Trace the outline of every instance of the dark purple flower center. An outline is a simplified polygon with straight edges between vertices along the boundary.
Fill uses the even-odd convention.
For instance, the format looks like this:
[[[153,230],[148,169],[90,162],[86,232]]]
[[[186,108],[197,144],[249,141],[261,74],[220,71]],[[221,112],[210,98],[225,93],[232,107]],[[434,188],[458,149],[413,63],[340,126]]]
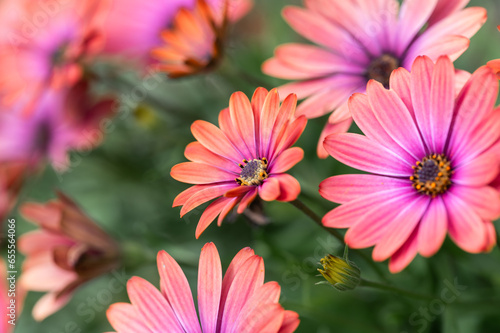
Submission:
[[[260,185],[268,176],[267,169],[268,161],[265,157],[260,159],[255,159],[248,161],[243,159],[243,164],[239,164],[240,168],[242,169],[239,177],[235,179],[238,184],[247,186],[254,185]]]
[[[397,69],[400,65],[399,60],[395,57],[389,54],[385,54],[375,59],[370,63],[367,73],[367,78],[375,80],[383,84],[385,88],[389,88],[389,82],[390,76],[393,70]]]
[[[43,154],[47,153],[48,150],[52,139],[52,129],[48,121],[43,121],[37,128],[35,137],[34,148],[35,151]]]
[[[423,158],[421,161],[416,161],[416,166],[413,166],[414,172],[410,179],[413,183],[413,187],[419,192],[433,197],[446,192],[449,188],[451,184],[451,176],[453,172],[451,166],[450,162],[445,155],[440,155],[434,154]]]

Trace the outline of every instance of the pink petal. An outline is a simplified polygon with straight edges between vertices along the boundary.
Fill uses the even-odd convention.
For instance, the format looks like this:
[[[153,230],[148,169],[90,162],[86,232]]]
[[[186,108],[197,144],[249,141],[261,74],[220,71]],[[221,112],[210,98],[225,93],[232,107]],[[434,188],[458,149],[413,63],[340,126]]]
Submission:
[[[107,312],[107,316],[108,320],[114,329],[119,333],[125,332],[130,333],[153,333],[145,324],[142,320],[142,316],[139,316],[136,309],[130,304],[126,303],[114,303],[108,308]]]
[[[41,297],[34,306],[32,312],[33,318],[37,321],[41,321],[51,315],[55,313],[66,305],[69,301],[73,295],[72,293],[67,293],[61,296],[62,297],[57,297],[57,293],[50,292]]]
[[[218,315],[222,284],[222,271],[220,259],[217,249],[213,243],[207,243],[202,249],[199,261],[198,280],[198,306],[203,333],[215,333],[217,326],[217,319]]]
[[[251,104],[246,95],[240,91],[232,94],[229,104],[230,113],[233,125],[240,135],[241,141],[246,145],[246,152],[248,152],[248,158],[258,158],[255,133],[255,125],[253,112]]]
[[[368,61],[367,55],[363,51],[361,46],[342,28],[331,23],[326,19],[320,15],[302,8],[291,6],[287,6],[283,11],[283,15],[285,19],[294,30],[301,35],[317,44],[322,45],[332,50],[336,50],[342,47],[342,50],[349,51],[350,58],[357,62],[363,63]]]
[[[282,324],[284,318],[285,310],[278,304],[269,303],[254,309],[249,315],[249,316],[243,324],[241,324],[244,328],[244,330],[235,330],[232,332],[239,332],[258,333],[267,332],[271,333],[278,332]]]
[[[230,143],[228,139],[221,130],[214,125],[210,123],[203,121],[199,120],[192,123],[191,130],[194,136],[201,144],[214,153],[234,161],[239,155],[242,159],[246,158],[240,152],[236,150],[234,146]]]
[[[381,123],[377,118],[375,113],[370,105],[368,96],[360,93],[353,95],[349,100],[349,108],[355,121],[358,126],[366,136],[366,137],[371,139],[383,146],[394,152],[399,156],[405,159],[409,164],[413,164],[415,161],[415,157],[410,154],[399,144],[391,137],[383,127]]]
[[[463,186],[455,185],[453,189],[453,193],[466,203],[480,217],[485,220],[497,220],[500,216],[500,192],[489,186],[474,187],[470,186]]]
[[[362,135],[348,133],[344,134],[334,134],[327,137],[324,144],[325,148],[330,155],[341,162],[357,169],[382,175],[405,177],[409,177],[413,172],[410,164],[402,159],[386,148]]]
[[[238,207],[237,212],[239,214],[243,213],[246,208],[251,204],[257,195],[258,193],[258,188],[254,186],[253,190],[248,191],[242,199]]]
[[[409,265],[409,263],[413,260],[417,253],[417,230],[415,229],[412,234],[411,234],[403,245],[391,256],[389,264],[389,268],[390,272],[394,274],[399,272]]]
[[[409,207],[415,200],[417,195],[413,188],[408,188],[404,191],[400,190],[394,190],[390,197],[385,196],[386,200],[377,205],[372,205],[367,209],[362,210],[354,221],[352,226],[347,232],[345,236],[345,241],[350,247],[357,248],[362,248],[371,246],[377,244],[390,230],[394,224],[400,222],[397,217],[400,212],[394,207]]]
[[[414,120],[416,120],[412,102],[410,83],[411,81],[411,75],[406,68],[400,67],[392,72],[390,78],[390,88],[396,92],[403,102]]]
[[[303,159],[304,153],[302,149],[298,147],[294,147],[283,151],[272,163],[269,169],[271,173],[282,173],[287,171],[290,169]]]
[[[483,247],[483,252],[489,252],[493,250],[493,249],[496,245],[496,241],[497,239],[495,226],[490,222],[485,222],[486,231],[487,235],[486,236],[487,240],[484,249]]]
[[[188,212],[206,202],[223,195],[230,190],[236,187],[238,185],[234,182],[230,183],[214,184],[213,186],[200,190],[189,198],[185,203],[181,210],[180,215],[182,218]]]
[[[302,120],[301,117],[292,122],[296,117],[294,117],[297,103],[297,97],[295,94],[291,94],[286,97],[281,106],[277,115],[274,123],[270,140],[267,146],[268,148],[266,156],[270,159],[274,159],[277,153],[281,153],[283,150],[276,151],[277,147],[281,147],[280,149],[285,149],[293,145],[303,131],[294,127],[300,125]],[[289,144],[288,147],[284,145]],[[299,135],[296,137],[293,135]]]
[[[25,233],[19,238],[18,243],[18,247],[19,251],[26,255],[34,254],[38,252],[45,251],[52,249],[59,246],[69,246],[74,244],[74,241],[67,237],[59,234],[53,233],[48,232],[44,230],[36,230],[29,232]]]
[[[27,267],[29,263],[27,259],[23,264],[23,273],[19,279],[19,284],[25,289],[35,291],[48,291],[61,290],[66,286],[74,282],[79,278],[76,272],[64,270],[55,264],[52,258],[52,252],[47,251],[47,252],[39,254],[35,257],[30,257],[30,260],[37,260],[38,264]]]
[[[135,276],[130,279],[127,284],[127,291],[130,299],[138,316],[152,332],[164,331],[183,332],[182,328],[176,317],[172,308],[165,298],[154,286],[144,279]]]
[[[482,252],[488,240],[486,227],[484,223],[477,213],[465,202],[456,195],[454,193],[454,188],[452,187],[443,198],[448,212],[448,225],[449,235],[456,244],[464,250],[473,253],[477,253]]]
[[[425,143],[429,144],[432,143],[432,129],[431,127],[433,114],[430,113],[431,107],[431,87],[434,68],[434,64],[431,59],[425,56],[420,56],[413,61],[410,84],[411,94],[411,99],[413,102],[414,114]],[[432,152],[435,153],[443,153],[441,152]]]
[[[239,174],[229,172],[211,165],[192,162],[185,162],[175,165],[171,170],[170,175],[175,179],[181,182],[192,184],[206,184],[234,180]]]
[[[239,155],[234,157],[235,164],[240,164],[243,160],[242,156],[247,159],[251,159],[256,154],[254,153],[251,154],[244,140],[239,133],[237,128],[234,126],[231,114],[228,107],[220,112],[219,117],[219,125],[221,130],[225,135],[231,144],[240,152]]]
[[[271,177],[278,180],[280,188],[280,194],[276,200],[286,202],[292,201],[296,199],[300,193],[301,189],[300,184],[294,177],[288,174],[280,174],[278,175],[272,175]]]
[[[225,307],[225,305],[230,288],[236,276],[236,275],[247,261],[250,258],[254,256],[254,252],[251,248],[247,247],[239,251],[235,256],[231,262],[226,272],[222,283],[221,300],[219,309],[223,310]],[[219,311],[217,326],[219,332],[222,323],[223,311]]]
[[[28,203],[23,204],[20,209],[21,214],[29,221],[41,226],[41,227],[57,231],[60,229],[61,214],[61,210],[60,206],[54,202],[48,204]]]
[[[320,138],[318,142],[317,151],[318,157],[324,159],[329,156],[328,152],[324,149],[324,141],[326,137],[332,134],[343,133],[347,133],[352,124],[353,120],[349,117],[348,119],[338,123],[333,124],[329,122],[327,123],[321,133]]]
[[[251,103],[254,116],[255,125],[256,141],[257,148],[260,149],[261,145],[260,141],[261,139],[260,135],[261,131],[260,132],[261,113],[265,100],[268,94],[268,90],[264,88],[257,88],[254,93],[252,97]]]
[[[160,277],[160,285],[163,295],[171,306],[178,320],[186,332],[197,332],[201,333],[201,331],[193,301],[191,290],[188,282],[182,270],[175,260],[165,251],[159,251],[157,260]]]
[[[456,12],[464,8],[471,0],[459,0],[455,1],[443,0],[439,0],[435,8],[433,13],[428,21],[431,26],[455,12]]]
[[[234,199],[232,198],[228,198],[222,197],[212,202],[205,210],[200,218],[195,233],[196,240],[203,232],[213,221],[221,212],[228,203]]]
[[[495,179],[498,175],[500,170],[500,166],[498,163],[498,157],[492,152],[483,154],[472,160],[460,165],[453,169],[452,182],[460,185],[475,186],[482,186],[487,185]]]
[[[333,83],[338,80],[335,76],[328,76],[326,77],[310,79],[303,81],[290,82],[277,88],[280,96],[286,96],[292,93],[296,94],[298,99],[303,99],[310,96],[318,94],[324,91],[325,87],[329,86]],[[313,109],[311,112],[315,112]]]
[[[231,172],[239,173],[240,169],[237,163],[236,164],[233,160],[229,160],[219,155],[212,152],[206,148],[199,142],[192,142],[186,146],[185,153],[185,157],[189,160],[193,162],[211,165],[213,165]]]
[[[280,285],[276,282],[268,282],[258,288],[254,294],[251,297],[245,304],[241,310],[236,322],[237,323],[233,330],[235,332],[241,332],[246,331],[246,326],[254,320],[255,320],[255,313],[263,315],[262,311],[263,307],[268,304],[274,304],[278,302],[280,293]]]
[[[291,333],[295,331],[299,325],[300,324],[299,315],[295,312],[286,310],[285,313],[282,325],[278,333]]]
[[[448,220],[447,211],[442,198],[439,196],[431,200],[428,210],[423,217],[418,230],[418,252],[425,257],[429,257],[437,253],[445,238],[448,228]]]
[[[329,74],[338,73],[346,73],[362,75],[366,69],[358,64],[355,64],[331,52],[319,47],[312,45],[291,43],[280,45],[275,51],[275,55],[280,61],[298,69],[302,71],[310,73],[312,77],[323,77]]]
[[[273,201],[277,199],[280,195],[280,184],[279,180],[274,177],[269,177],[271,178],[266,179],[263,184],[259,187],[259,195],[263,200],[268,201]]]
[[[262,258],[256,255],[247,259],[236,274],[233,281],[230,286],[224,306],[220,331],[225,332],[231,332],[237,323],[236,320],[242,308],[256,290],[263,284],[264,276],[264,263]]]
[[[292,80],[298,80],[309,79],[313,77],[310,73],[300,70],[295,67],[292,67],[288,64],[283,62],[279,59],[275,58],[272,58],[265,61],[262,65],[262,72],[270,76],[271,76],[283,79]]]
[[[428,196],[417,195],[412,202],[407,205],[402,207],[402,209],[390,224],[390,227],[374,248],[372,256],[375,261],[382,261],[393,255],[408,239],[417,226],[429,205],[430,199]]]
[[[448,57],[444,56],[439,58],[434,68],[430,96],[430,107],[428,119],[431,121],[429,127],[432,140],[428,143],[432,152],[437,153],[443,152],[448,135],[453,115],[455,100],[455,73],[453,65]]]
[[[431,15],[438,0],[405,0],[402,4],[399,15],[399,20],[397,28],[397,49],[396,54],[401,55],[406,50],[408,46],[417,34],[424,26],[426,22]]]
[[[319,184],[319,192],[322,197],[330,201],[343,204],[357,199],[363,196],[378,192],[405,187],[411,187],[411,181],[397,178],[388,177],[366,174],[349,174],[330,177]]]
[[[218,218],[217,225],[221,227],[222,223],[223,220],[229,213],[238,203],[240,199],[240,198],[237,198],[237,197],[230,200],[226,201],[226,204],[221,211]]]
[[[335,110],[345,103],[352,94],[359,91],[364,91],[366,84],[366,78],[362,76],[348,75],[342,74],[338,74],[333,77],[324,88],[302,102],[297,109],[297,115],[305,115],[308,119],[317,118]]]
[[[446,55],[453,61],[457,59],[460,55],[466,51],[471,41],[466,37],[454,35],[446,35],[437,40],[431,39],[420,39],[426,42],[426,44],[420,43],[417,41],[409,50],[406,57],[403,61],[403,66],[410,68],[412,65],[413,61],[416,57],[425,55],[435,62],[441,55]]]
[[[335,228],[345,228],[353,226],[357,223],[371,210],[376,207],[385,205],[390,202],[388,209],[393,210],[393,203],[399,201],[401,197],[404,197],[412,194],[413,188],[404,186],[400,188],[385,190],[383,190],[363,196],[339,206],[328,213],[324,216],[322,222],[326,227]]]
[[[284,150],[290,148],[299,138],[303,132],[307,124],[307,120],[304,116],[300,116],[285,128],[283,128],[281,137],[280,137],[273,141],[270,150],[269,160],[274,159],[277,155],[281,154]]]
[[[377,119],[390,137],[398,144],[402,147],[411,155],[418,160],[426,155],[425,146],[421,139],[418,129],[409,111],[405,105],[395,92],[390,90],[386,90],[380,83],[372,80],[368,83],[367,90],[368,98],[373,111]]]
[[[268,154],[269,152],[269,147],[271,139],[273,132],[274,125],[280,109],[279,100],[278,90],[274,89],[270,91],[265,100],[263,106],[261,110],[260,127],[260,150],[261,157],[265,157],[269,158]]]
[[[240,186],[236,186],[232,189],[228,191],[224,194],[224,196],[229,198],[236,197],[240,197],[240,198],[246,194],[250,191],[251,191],[253,187],[241,185]]]

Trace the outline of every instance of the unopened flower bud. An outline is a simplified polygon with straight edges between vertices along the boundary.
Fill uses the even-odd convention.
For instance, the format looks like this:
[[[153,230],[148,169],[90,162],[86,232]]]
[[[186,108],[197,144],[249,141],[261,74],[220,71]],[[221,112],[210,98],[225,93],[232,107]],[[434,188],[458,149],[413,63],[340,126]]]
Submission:
[[[343,259],[332,255],[328,255],[320,260],[323,269],[318,269],[318,270],[328,282],[336,289],[340,291],[352,290],[358,286],[361,280],[360,275],[360,269],[352,262],[348,260],[347,255],[347,248]]]

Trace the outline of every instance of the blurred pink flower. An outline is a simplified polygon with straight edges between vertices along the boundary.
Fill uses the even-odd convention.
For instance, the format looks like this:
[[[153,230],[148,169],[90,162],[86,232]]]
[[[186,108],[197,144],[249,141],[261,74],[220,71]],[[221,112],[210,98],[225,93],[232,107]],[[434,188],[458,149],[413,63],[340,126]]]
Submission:
[[[323,139],[330,133],[348,131],[352,121],[347,105],[348,97],[356,92],[365,92],[368,80],[375,79],[387,87],[392,70],[401,67],[409,69],[416,57],[425,54],[435,61],[440,55],[447,55],[454,61],[469,47],[469,38],[474,35],[486,20],[487,14],[485,9],[477,7],[463,9],[470,0],[451,1],[447,0],[404,0],[400,9],[398,0],[349,0],[341,1],[319,0],[304,1],[306,8],[291,6],[284,8],[283,16],[296,32],[320,46],[293,43],[280,46],[275,50],[275,56],[263,64],[263,73],[280,78],[300,81],[287,84],[279,88],[280,94],[287,95],[292,92],[297,93],[299,99],[306,99],[297,107],[297,114],[313,118],[321,116],[333,111],[322,133],[318,147],[318,155],[323,158],[329,156],[323,147]]]
[[[219,113],[219,128],[212,124],[200,120],[193,123],[191,130],[197,141],[186,146],[185,157],[191,161],[175,165],[171,171],[171,176],[179,181],[195,185],[182,192],[175,198],[173,206],[182,206],[181,216],[210,200],[215,199],[202,214],[196,230],[197,239],[218,215],[218,225],[237,204],[240,215],[258,195],[264,200],[294,201],[300,193],[300,185],[295,178],[285,173],[303,158],[303,149],[296,147],[291,148],[303,132],[307,122],[304,116],[295,118],[296,96],[291,93],[280,106],[279,97],[276,88],[269,92],[263,88],[257,88],[251,101],[241,92],[234,93],[231,97],[228,108]]]
[[[113,7],[106,25],[107,37],[106,52],[121,56],[126,59],[131,60],[143,66],[158,63],[151,55],[151,51],[165,44],[162,35],[173,27],[174,19],[181,8],[188,13],[195,8],[197,0],[151,0],[146,2],[138,0],[123,0]],[[210,7],[214,24],[220,27],[223,23],[226,5],[228,8],[228,15],[229,21],[233,22],[239,19],[248,12],[253,4],[253,0],[206,0]],[[188,34],[198,34],[193,24],[183,25],[186,30],[181,33],[181,39],[198,38],[204,38],[203,42],[211,46],[216,42],[214,34],[206,31],[198,36]],[[166,40],[171,44],[172,40]]]
[[[4,31],[8,36],[3,42],[0,54],[0,90],[3,101],[9,105],[20,99],[29,98],[35,103],[45,89],[56,89],[76,83],[83,75],[85,63],[99,53],[103,46],[101,27],[109,8],[109,0],[94,0],[84,1],[70,0],[70,1],[46,3],[39,1],[21,1],[23,11],[17,12],[17,22],[13,14],[8,17],[15,22],[10,27],[6,27]]]
[[[379,262],[391,257],[389,265],[391,272],[402,271],[418,253],[428,258],[437,252],[448,233],[453,241],[465,251],[476,253],[490,250],[496,244],[496,234],[492,221],[500,216],[500,193],[489,185],[499,174],[500,109],[493,109],[498,94],[498,82],[490,67],[484,66],[475,72],[457,96],[454,82],[455,72],[451,60],[441,56],[435,65],[429,57],[418,57],[413,64],[411,75],[404,67],[394,71],[390,79],[390,90],[384,89],[383,85],[373,80],[368,83],[367,94],[354,94],[349,101],[349,108],[356,123],[365,135],[351,134],[332,134],[325,139],[325,147],[329,154],[341,162],[371,174],[343,175],[328,178],[320,184],[320,193],[325,199],[342,204],[323,217],[323,225],[334,228],[349,228],[345,236],[346,243],[352,248],[363,248],[375,245],[372,258]]]
[[[62,308],[71,298],[77,288],[88,281],[119,267],[119,251],[118,246],[113,239],[84,214],[74,202],[62,193],[58,193],[58,199],[45,204],[31,203],[24,204],[20,209],[23,216],[38,225],[41,229],[21,235],[18,242],[19,250],[26,256],[19,281],[20,286],[25,290],[47,292],[36,304],[33,310],[33,316],[36,320],[40,321]]]
[[[182,333],[236,332],[257,333],[261,332],[272,333],[286,333],[295,331],[299,324],[298,313],[284,310],[279,303],[280,287],[276,282],[263,283],[265,270],[263,259],[255,254],[251,248],[243,248],[233,259],[223,279],[221,264],[218,252],[213,243],[207,243],[202,249],[199,261],[197,301],[200,320],[198,318],[189,284],[181,268],[169,254],[162,250],[158,255],[158,264],[161,292],[146,280],[136,277],[131,278],[126,286],[132,304],[118,303],[111,305],[107,312],[108,319],[117,333],[132,332],[150,333],[157,332]]]

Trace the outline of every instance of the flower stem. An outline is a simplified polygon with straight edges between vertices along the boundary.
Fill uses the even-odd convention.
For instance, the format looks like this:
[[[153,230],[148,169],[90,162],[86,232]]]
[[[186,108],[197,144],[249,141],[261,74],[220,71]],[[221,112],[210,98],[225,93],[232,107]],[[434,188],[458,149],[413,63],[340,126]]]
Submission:
[[[436,297],[430,296],[432,295],[421,294],[388,285],[376,282],[369,281],[364,279],[361,279],[360,286],[370,287],[382,290],[395,292],[395,293],[409,297],[422,300],[426,300],[429,301],[434,299]]]
[[[337,239],[342,243],[340,244],[346,245],[343,236],[339,232],[334,229],[329,228],[323,225],[321,217],[319,216],[300,200],[296,198],[296,200],[289,202],[295,207],[300,210],[319,226],[328,232]],[[350,249],[355,253],[362,257],[373,269],[378,276],[383,280],[389,284],[389,281],[385,276],[381,269],[374,263],[370,257],[363,252],[354,249]]]

